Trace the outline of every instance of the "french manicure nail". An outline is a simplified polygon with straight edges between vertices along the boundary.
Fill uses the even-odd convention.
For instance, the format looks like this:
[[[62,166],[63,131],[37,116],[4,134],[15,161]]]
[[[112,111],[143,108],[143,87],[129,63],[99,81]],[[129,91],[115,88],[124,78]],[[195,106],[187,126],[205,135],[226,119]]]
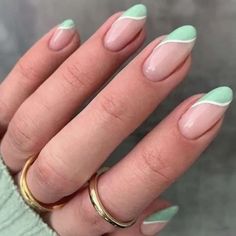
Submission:
[[[141,226],[141,231],[144,235],[148,236],[151,235],[155,235],[155,234],[160,232],[168,223],[177,213],[179,211],[179,207],[177,206],[172,206],[167,208],[153,214],[146,218],[143,222]]]
[[[58,51],[62,49],[67,46],[70,42],[75,33],[75,24],[73,20],[71,19],[67,19],[58,26],[50,40],[49,44],[49,48],[55,51]]]
[[[228,87],[222,86],[224,87],[219,87],[211,91],[203,96],[195,103],[188,109],[179,121],[179,128],[181,132],[186,138],[190,139],[194,139],[200,137],[212,127],[220,120],[227,109],[233,98],[233,94],[232,90]]]
[[[193,26],[189,25],[185,25],[175,30],[163,39],[160,44],[156,46],[150,56],[146,60],[143,67],[143,71],[145,76],[149,79],[153,81],[160,81],[166,79],[172,73],[181,65],[191,52],[196,40],[197,35],[196,30]]]
[[[118,51],[125,47],[129,42],[131,42],[134,37],[141,31],[144,26],[146,19],[147,11],[146,7],[142,4],[138,4],[133,6],[127,10],[114,22],[109,30],[106,35],[104,40],[104,44],[106,48],[112,51]]]

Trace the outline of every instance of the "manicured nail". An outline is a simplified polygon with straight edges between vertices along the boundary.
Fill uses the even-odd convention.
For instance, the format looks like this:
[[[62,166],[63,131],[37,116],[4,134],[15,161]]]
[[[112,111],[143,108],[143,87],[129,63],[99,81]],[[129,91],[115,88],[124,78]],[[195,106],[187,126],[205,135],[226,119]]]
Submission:
[[[201,136],[212,127],[220,120],[227,109],[233,98],[233,94],[232,90],[228,87],[219,87],[211,91],[203,96],[195,103],[188,109],[179,121],[179,128],[181,132],[186,138],[193,139],[197,138]]]
[[[147,11],[146,7],[142,4],[138,4],[133,6],[124,12],[112,25],[110,29],[107,33],[104,40],[104,44],[106,48],[112,51],[119,51],[132,41],[135,37],[142,29],[144,26],[146,19]]]
[[[150,235],[154,235],[162,230],[168,223],[177,213],[179,209],[179,207],[177,206],[171,206],[171,207],[164,209],[151,215],[144,220],[141,226],[141,232],[145,235],[149,236]]]
[[[67,46],[70,42],[75,33],[75,24],[73,20],[71,19],[67,19],[58,26],[50,40],[49,45],[50,49],[55,50],[53,51],[58,51],[62,49]]]
[[[144,64],[143,71],[145,76],[149,79],[153,81],[160,81],[166,79],[176,69],[181,65],[191,52],[196,40],[197,33],[195,28],[191,25],[187,25],[179,28],[175,30],[163,39],[163,41],[158,45],[154,49],[150,56],[147,59]]]

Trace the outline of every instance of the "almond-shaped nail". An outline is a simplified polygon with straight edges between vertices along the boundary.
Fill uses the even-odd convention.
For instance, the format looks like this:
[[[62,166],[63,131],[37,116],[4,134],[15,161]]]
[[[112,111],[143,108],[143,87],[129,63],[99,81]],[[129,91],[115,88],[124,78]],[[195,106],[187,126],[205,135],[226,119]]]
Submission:
[[[156,46],[150,56],[146,60],[143,67],[143,71],[145,76],[149,79],[153,81],[160,81],[165,79],[175,71],[185,60],[191,52],[196,40],[197,34],[196,30],[193,26],[189,25],[185,25],[175,30],[163,39],[160,44]]]
[[[144,27],[146,19],[147,11],[146,7],[142,4],[138,4],[133,6],[127,10],[113,23],[111,27],[108,31],[104,39],[104,44],[106,48],[112,51],[118,51],[122,49],[129,44],[142,29]]]
[[[61,50],[67,46],[71,41],[75,33],[75,24],[73,20],[71,19],[67,19],[59,25],[58,26],[50,40],[49,44],[49,48],[55,51],[57,51]]]
[[[197,138],[201,136],[215,125],[222,117],[229,106],[233,98],[233,94],[232,90],[228,87],[223,86],[212,90],[208,93],[203,96],[186,111],[179,121],[179,128],[181,132],[185,137],[189,139],[193,139]]]
[[[172,206],[167,208],[153,214],[146,218],[143,222],[141,226],[141,231],[143,235],[150,236],[155,235],[155,234],[160,232],[177,213],[179,211],[179,207],[177,206]]]

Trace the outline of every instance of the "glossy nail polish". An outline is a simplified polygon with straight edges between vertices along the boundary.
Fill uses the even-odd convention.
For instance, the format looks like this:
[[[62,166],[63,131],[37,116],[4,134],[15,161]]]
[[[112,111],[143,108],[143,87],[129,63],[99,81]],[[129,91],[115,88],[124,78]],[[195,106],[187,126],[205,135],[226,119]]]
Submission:
[[[200,137],[212,127],[216,124],[216,122],[220,120],[227,109],[233,98],[233,94],[232,90],[228,87],[219,87],[211,91],[203,96],[195,103],[188,109],[179,121],[179,128],[181,132],[186,138],[190,139],[194,139]]]
[[[69,19],[67,19],[58,26],[50,40],[49,44],[49,48],[55,51],[57,51],[61,50],[67,46],[69,44],[75,33],[75,25],[73,20]]]
[[[144,220],[141,226],[141,231],[144,235],[149,236],[155,235],[155,234],[160,232],[168,223],[177,213],[179,209],[179,207],[177,206],[171,206],[171,207],[164,209],[151,215]]]
[[[193,26],[189,25],[185,25],[175,30],[163,39],[163,40],[160,44],[156,46],[151,54],[144,63],[143,70],[144,75],[149,79],[153,81],[160,81],[165,79],[175,71],[184,61],[188,57],[191,52],[196,40],[197,35],[196,30]]]
[[[130,8],[126,11],[114,22],[109,30],[106,35],[104,40],[104,44],[106,48],[112,51],[118,51],[122,49],[131,42],[140,31],[141,31],[145,24],[147,12],[146,7],[142,4],[137,4]]]

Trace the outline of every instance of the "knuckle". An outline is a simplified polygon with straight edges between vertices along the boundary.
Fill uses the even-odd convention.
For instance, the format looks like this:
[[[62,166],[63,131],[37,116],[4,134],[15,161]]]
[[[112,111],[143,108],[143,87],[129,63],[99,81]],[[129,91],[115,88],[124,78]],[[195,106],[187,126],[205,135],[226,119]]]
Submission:
[[[95,211],[88,211],[87,206],[87,204],[82,201],[81,207],[81,211],[83,214],[84,220],[86,220],[86,222],[91,222],[89,223],[95,227],[95,228],[99,228],[98,226],[101,224],[102,220],[96,213]]]
[[[60,173],[53,166],[53,164],[48,160],[52,160],[48,155],[45,159],[45,155],[44,157],[40,156],[36,162],[35,164],[36,164],[34,168],[34,173],[37,183],[45,189],[51,193],[56,195],[60,195],[65,192],[66,188],[68,185],[68,183],[66,179],[66,176],[63,176],[63,173],[58,174]]]
[[[123,123],[125,120],[127,115],[126,110],[126,106],[124,102],[119,98],[112,95],[102,95],[100,100],[99,105],[102,111],[101,113],[106,119],[114,121],[115,120],[116,120]]]
[[[86,73],[81,70],[79,65],[74,64],[70,63],[72,64],[68,64],[65,70],[62,71],[62,75],[65,82],[67,82],[71,88],[77,89],[86,88],[89,84],[90,79],[88,73]]]
[[[9,106],[1,99],[0,100],[0,125],[4,127],[5,129],[8,124],[11,118]]]
[[[13,144],[13,145],[17,147],[17,149],[24,151],[30,151],[36,144],[32,134],[34,133],[35,127],[34,122],[33,122],[28,118],[30,117],[23,114],[25,113],[19,113],[10,123],[8,128],[7,133],[8,134],[10,139]]]
[[[170,169],[171,167],[170,166],[165,159],[164,154],[158,149],[143,149],[141,153],[142,158],[144,162],[144,164],[148,171],[152,173],[150,174],[153,175],[159,179],[161,179],[165,185],[170,185],[173,181],[173,180],[170,175],[171,171]]]
[[[23,78],[30,81],[35,79],[38,78],[39,73],[37,71],[34,65],[31,64],[33,63],[24,63],[26,62],[22,59],[20,59],[17,64],[16,69],[19,74],[22,75]]]
[[[80,219],[82,215],[83,217],[83,221],[87,223],[85,224],[92,225],[91,230],[92,232],[96,232],[96,235],[103,235],[105,234],[114,232],[115,228],[113,226],[102,219],[103,218],[97,214],[99,213],[97,213],[92,205],[90,200],[88,191],[82,193],[79,198],[80,200],[78,206],[74,212],[75,216],[76,219]]]

